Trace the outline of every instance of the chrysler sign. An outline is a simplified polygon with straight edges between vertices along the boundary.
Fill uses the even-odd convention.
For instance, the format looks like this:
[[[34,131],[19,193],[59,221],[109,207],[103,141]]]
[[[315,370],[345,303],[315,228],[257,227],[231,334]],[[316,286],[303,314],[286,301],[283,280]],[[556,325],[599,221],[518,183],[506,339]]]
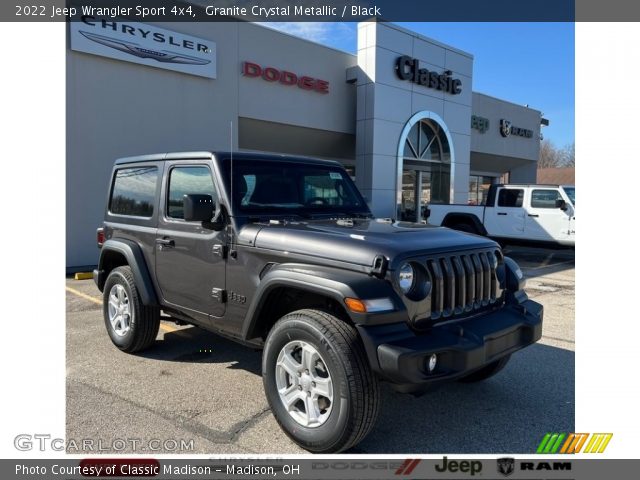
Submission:
[[[119,21],[84,15],[70,23],[71,33],[71,49],[78,51],[116,59],[208,78],[216,78],[216,44],[211,41],[137,22]]]

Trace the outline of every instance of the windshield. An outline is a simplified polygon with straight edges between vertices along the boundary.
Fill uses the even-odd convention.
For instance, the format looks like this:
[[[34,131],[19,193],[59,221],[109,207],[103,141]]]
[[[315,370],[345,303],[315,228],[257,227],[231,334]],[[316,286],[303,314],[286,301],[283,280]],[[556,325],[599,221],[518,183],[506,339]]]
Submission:
[[[575,206],[575,187],[571,187],[563,186],[563,189],[569,198],[572,204]]]
[[[259,159],[233,159],[233,210],[236,215],[290,215],[311,216],[316,214],[325,215],[370,215],[368,207],[347,173],[341,166],[298,163],[291,161],[272,161]],[[230,170],[230,160],[226,159],[223,162],[223,173],[225,177],[225,183],[229,186]]]

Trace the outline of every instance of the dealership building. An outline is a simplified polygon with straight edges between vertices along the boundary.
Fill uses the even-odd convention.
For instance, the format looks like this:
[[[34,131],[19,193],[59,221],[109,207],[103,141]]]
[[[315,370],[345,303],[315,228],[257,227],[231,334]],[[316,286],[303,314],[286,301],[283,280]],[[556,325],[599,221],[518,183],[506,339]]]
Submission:
[[[474,55],[389,23],[365,22],[357,26],[357,53],[353,55],[248,22],[142,24],[118,19],[88,16],[69,24],[67,43],[67,268],[78,269],[97,263],[95,232],[103,217],[110,173],[116,157],[172,151],[216,150],[253,151],[320,157],[339,161],[347,168],[376,216],[422,222],[423,208],[428,203],[481,203],[489,184],[502,181],[535,183],[540,144],[541,111],[472,91]]]

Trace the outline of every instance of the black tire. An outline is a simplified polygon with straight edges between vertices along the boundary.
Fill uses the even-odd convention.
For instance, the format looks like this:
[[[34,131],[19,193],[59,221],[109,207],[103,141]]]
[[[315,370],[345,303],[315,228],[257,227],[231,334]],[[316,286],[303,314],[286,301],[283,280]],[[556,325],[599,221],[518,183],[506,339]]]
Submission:
[[[468,224],[464,223],[460,223],[458,224],[457,224],[452,227],[451,228],[455,230],[473,234],[478,234],[478,233],[474,227]]]
[[[510,358],[510,355],[508,355],[496,361],[495,361],[480,369],[470,374],[459,379],[458,381],[464,383],[473,383],[482,381],[494,376],[502,370],[507,364]]]
[[[103,316],[107,331],[113,343],[121,350],[128,353],[133,353],[146,349],[154,343],[158,333],[160,321],[160,310],[156,307],[148,306],[143,304],[134,281],[130,266],[122,266],[112,270],[106,280],[103,292]],[[112,289],[118,285],[122,286],[127,296],[130,314],[130,327],[126,333],[119,335],[111,324],[109,317],[109,297]]]
[[[265,343],[262,366],[263,382],[266,396],[274,416],[281,427],[290,438],[303,448],[315,453],[333,453],[345,450],[359,443],[373,428],[379,412],[381,394],[379,380],[370,368],[363,344],[354,327],[330,314],[319,310],[306,309],[293,312],[282,317],[270,331]],[[280,353],[286,345],[297,341],[302,341],[314,347],[325,364],[333,386],[333,400],[330,411],[324,423],[312,428],[302,425],[290,415],[279,395],[276,378],[276,364]]]

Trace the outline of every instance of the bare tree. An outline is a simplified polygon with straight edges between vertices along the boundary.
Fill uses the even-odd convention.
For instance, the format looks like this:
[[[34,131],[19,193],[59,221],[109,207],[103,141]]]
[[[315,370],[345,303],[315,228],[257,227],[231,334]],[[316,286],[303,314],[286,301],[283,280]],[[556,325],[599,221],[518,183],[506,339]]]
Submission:
[[[557,148],[550,140],[546,139],[540,143],[540,156],[538,164],[538,168],[550,168],[573,167],[575,166],[575,142],[567,145],[561,149]]]
[[[563,167],[575,167],[575,142],[567,145],[561,150],[560,155],[561,159],[561,163]]]
[[[550,140],[546,139],[541,142],[540,147],[540,155],[538,163],[538,168],[554,168],[560,166],[560,160],[557,149],[553,143]]]

